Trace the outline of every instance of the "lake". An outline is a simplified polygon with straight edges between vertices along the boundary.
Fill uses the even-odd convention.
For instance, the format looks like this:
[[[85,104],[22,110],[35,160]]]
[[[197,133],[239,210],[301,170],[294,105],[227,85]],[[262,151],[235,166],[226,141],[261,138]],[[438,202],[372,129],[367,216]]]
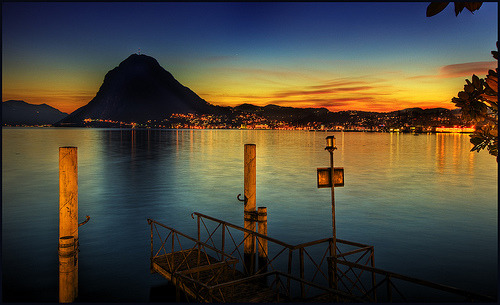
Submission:
[[[2,128],[2,292],[4,301],[39,302],[57,302],[58,268],[58,148],[62,146],[78,146],[79,178],[79,209],[80,221],[90,214],[91,220],[80,228],[79,291],[81,300],[93,302],[149,302],[155,290],[167,281],[149,271],[150,239],[148,217],[196,237],[196,222],[189,214],[198,212],[243,226],[243,204],[235,198],[243,191],[243,144],[255,143],[257,151],[257,206],[268,207],[268,236],[293,244],[330,237],[332,231],[330,189],[317,189],[316,168],[329,166],[329,153],[324,150],[326,135],[335,135],[338,149],[334,152],[335,166],[344,167],[345,187],[335,189],[337,237],[342,239],[373,245],[375,249],[375,267],[492,296],[497,295],[498,263],[498,164],[487,152],[472,153],[468,134],[437,134],[361,133],[254,130],[150,130],[67,128]]]

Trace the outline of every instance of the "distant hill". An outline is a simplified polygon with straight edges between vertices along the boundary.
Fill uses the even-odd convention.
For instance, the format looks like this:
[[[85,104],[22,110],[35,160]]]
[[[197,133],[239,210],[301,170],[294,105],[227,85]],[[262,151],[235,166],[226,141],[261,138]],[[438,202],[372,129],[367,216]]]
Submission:
[[[225,108],[212,105],[201,98],[191,90],[181,84],[151,56],[133,54],[107,73],[101,86],[95,97],[86,105],[76,110],[64,119],[57,123],[58,126],[71,125],[81,125],[84,119],[88,118],[97,119],[105,119],[126,122],[144,122],[148,120],[159,120],[167,118],[173,113],[220,113]]]
[[[27,103],[19,100],[9,100],[2,103],[2,125],[49,125],[59,121],[69,114],[61,112],[57,109],[45,104],[36,105]]]
[[[233,108],[233,112],[238,113],[244,113],[256,115],[270,121],[275,120],[304,125],[313,122],[325,124],[346,125],[353,124],[371,126],[375,126],[390,124],[397,126],[408,123],[414,125],[441,125],[443,121],[459,124],[460,109],[451,110],[443,108],[432,108],[428,109],[416,108],[410,108],[388,112],[378,112],[353,110],[332,112],[325,108],[303,108],[283,107],[275,105],[257,106],[250,104],[243,104]]]

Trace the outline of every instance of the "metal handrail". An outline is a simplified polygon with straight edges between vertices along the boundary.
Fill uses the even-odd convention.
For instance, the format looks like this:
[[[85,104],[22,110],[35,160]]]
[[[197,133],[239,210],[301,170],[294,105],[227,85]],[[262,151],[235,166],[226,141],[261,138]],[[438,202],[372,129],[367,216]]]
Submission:
[[[194,212],[190,215],[194,220],[194,215],[214,221],[222,224],[226,226],[234,228],[241,231],[269,241],[285,247],[292,250],[296,250],[302,248],[307,247],[318,244],[332,241],[333,239],[332,237],[320,239],[315,241],[308,242],[296,245],[291,245],[276,239],[239,226],[233,224],[210,216],[198,212]],[[344,244],[358,247],[363,248],[373,247],[374,246],[359,243],[345,240],[337,238],[336,242]]]
[[[391,278],[398,279],[408,282],[451,293],[465,297],[471,299],[476,299],[491,302],[497,300],[490,296],[480,294],[460,289],[453,287],[424,280],[396,273],[373,267],[368,266],[346,261],[340,260],[333,257],[330,257],[327,259],[336,261],[336,263],[356,268],[385,276],[385,281],[394,287],[394,283],[390,281]]]
[[[246,238],[251,238],[258,237],[256,242],[260,243],[262,239],[284,247],[279,252],[270,259],[269,253],[266,253],[266,263],[263,267],[259,266],[258,272],[266,271],[268,266],[277,271],[273,266],[272,262],[286,254],[286,250],[288,250],[288,267],[286,271],[290,274],[292,273],[293,252],[297,251],[299,255],[299,277],[305,280],[305,271],[304,264],[306,255],[308,263],[313,265],[315,271],[310,280],[314,281],[318,275],[322,275],[324,279],[330,282],[330,276],[320,270],[324,268],[328,270],[326,265],[329,249],[332,256],[333,238],[325,238],[296,245],[291,245],[276,239],[233,224],[198,212],[193,212],[190,216],[194,219],[195,214],[198,218],[198,238],[201,238],[200,225],[200,218],[209,220],[219,224],[213,229],[208,229],[203,220],[201,220],[208,236],[207,241],[211,240],[214,245],[212,237],[218,229],[222,226],[223,240],[226,228],[228,228],[228,234],[232,237],[229,228],[232,228],[247,233]],[[360,248],[342,253],[337,247],[337,255],[345,260],[346,256],[359,253],[363,255],[356,262],[368,253],[370,253],[368,258],[373,266],[373,246],[360,243],[337,239],[337,245],[343,244]],[[308,252],[306,248],[318,245],[327,243],[327,247],[323,257],[316,261]],[[301,294],[306,296],[307,292],[303,284],[301,287]],[[232,253],[234,253],[243,242],[238,245],[233,241],[235,248]],[[288,279],[287,287],[290,285],[290,279]],[[329,287],[337,287],[335,285]],[[222,248],[225,247],[223,243]]]
[[[222,255],[222,257],[226,257],[231,260],[236,260],[238,259],[233,256],[229,255],[226,253],[210,245],[193,238],[177,230],[167,226],[161,223],[151,219],[148,219],[148,222],[150,225],[155,224],[165,228],[173,232],[174,233],[186,238],[196,243],[197,246],[202,246],[207,248],[217,253]],[[165,240],[164,242],[163,240],[162,245],[165,244]],[[153,256],[157,258],[157,255]]]
[[[191,215],[194,220],[194,215],[214,221],[222,224],[228,227],[232,227],[233,228],[244,232],[269,241],[285,247],[293,250],[294,246],[288,244],[276,239],[267,236],[248,229],[238,226],[222,220],[206,215],[197,212],[193,212]]]

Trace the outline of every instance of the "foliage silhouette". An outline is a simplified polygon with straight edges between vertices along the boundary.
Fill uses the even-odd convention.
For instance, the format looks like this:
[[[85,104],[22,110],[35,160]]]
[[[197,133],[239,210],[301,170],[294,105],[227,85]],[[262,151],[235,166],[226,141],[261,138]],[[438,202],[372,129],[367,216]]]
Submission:
[[[464,85],[464,91],[460,91],[457,97],[452,98],[452,102],[462,110],[462,117],[472,123],[476,124],[476,130],[471,136],[470,142],[475,146],[470,150],[479,152],[483,149],[487,149],[491,155],[495,156],[498,163],[498,67],[493,70],[489,70],[486,79],[481,79],[473,73],[472,82],[466,79],[466,85]],[[481,7],[482,2],[454,2],[456,17],[465,7],[472,13]],[[427,17],[433,16],[445,9],[449,2],[433,2],[428,5],[426,13]],[[497,42],[497,50],[491,52],[494,58],[498,61],[498,40]]]

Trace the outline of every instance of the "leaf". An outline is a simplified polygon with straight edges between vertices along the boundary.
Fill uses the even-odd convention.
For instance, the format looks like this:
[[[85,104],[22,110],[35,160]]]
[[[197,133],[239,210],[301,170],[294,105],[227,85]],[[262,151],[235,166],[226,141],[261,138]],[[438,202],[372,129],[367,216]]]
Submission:
[[[478,77],[474,74],[473,74],[472,78],[472,82],[475,88],[477,89],[481,89],[481,83]]]
[[[465,92],[470,93],[472,93],[475,89],[473,85],[471,84],[466,85],[464,86]]]
[[[463,91],[460,91],[458,94],[458,96],[460,99],[467,100],[469,99],[469,94]]]
[[[465,5],[466,8],[472,13],[477,10],[482,6],[482,2],[466,2]]]
[[[450,2],[432,2],[427,6],[426,16],[429,17],[433,16],[437,14],[446,8],[449,3]]]
[[[476,137],[471,137],[470,142],[474,145],[476,146],[482,143],[483,142],[483,138],[475,136]]]
[[[455,14],[457,17],[459,13],[460,14],[465,7],[465,4],[460,2],[454,2],[455,8]]]
[[[486,82],[489,87],[497,92],[498,92],[498,78],[490,75],[488,75],[486,79]]]
[[[498,103],[498,96],[496,95],[491,95],[481,94],[480,97],[485,100],[486,100],[491,103]]]

